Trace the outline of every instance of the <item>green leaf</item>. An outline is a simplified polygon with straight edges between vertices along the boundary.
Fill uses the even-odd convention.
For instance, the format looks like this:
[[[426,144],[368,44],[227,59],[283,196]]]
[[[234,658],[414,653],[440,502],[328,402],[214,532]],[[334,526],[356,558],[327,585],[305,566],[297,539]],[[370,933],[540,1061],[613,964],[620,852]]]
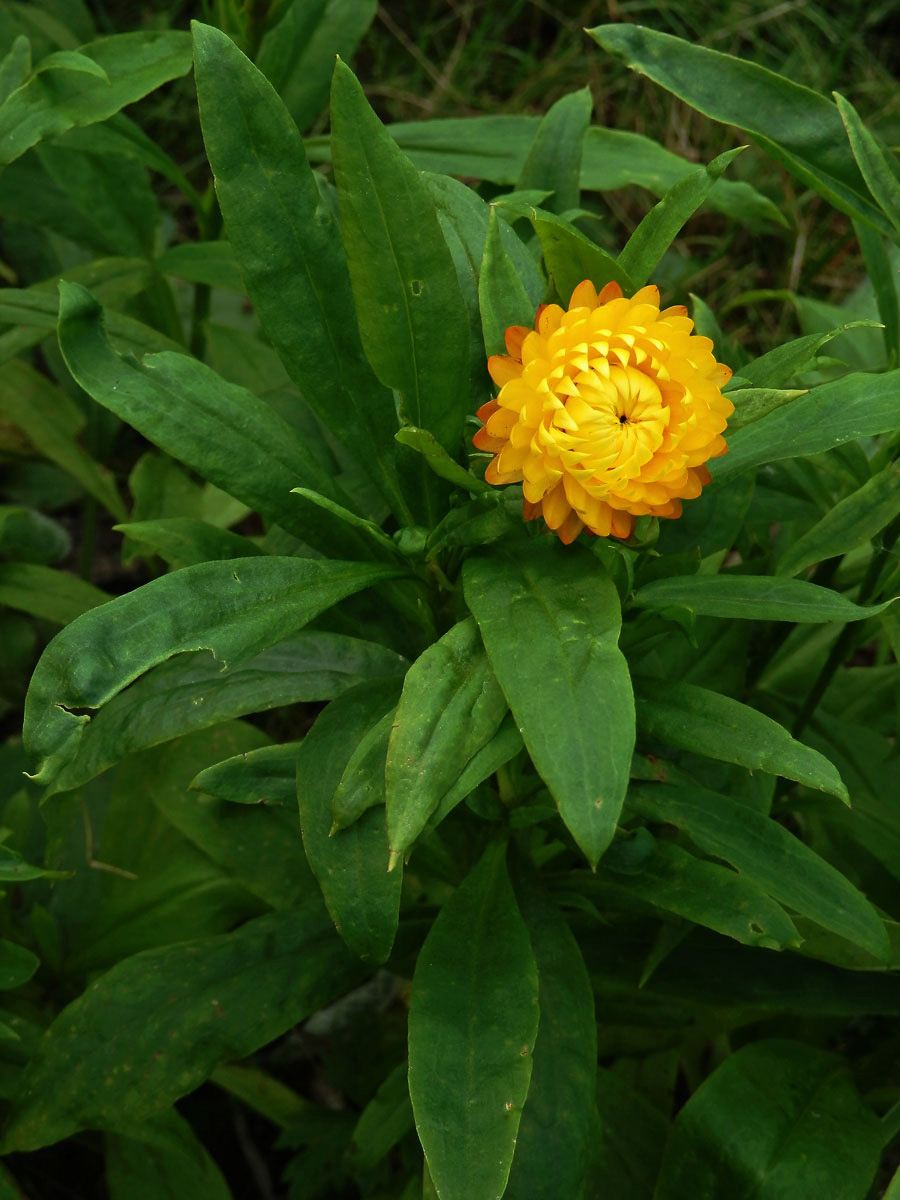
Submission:
[[[647,28],[624,23],[597,27],[587,31],[606,51],[623,59],[631,69],[643,74],[710,118],[746,131],[769,155],[842,212],[860,216],[884,232],[891,228],[872,203],[847,142],[837,107],[820,94],[756,64]]]
[[[622,844],[615,842],[601,865],[600,881],[612,882],[622,892],[748,945],[780,950],[800,943],[800,935],[785,910],[752,879],[716,863],[703,860],[675,843],[653,838],[643,830],[644,837]]]
[[[410,848],[445,794],[458,779],[464,767],[493,737],[506,713],[507,703],[488,661],[475,622],[469,618],[453,626],[441,639],[430,646],[411,666],[406,676],[392,727],[385,766],[385,793],[388,831],[392,861]]]
[[[116,518],[123,521],[126,511],[111,472],[92,458],[78,442],[76,435],[84,423],[83,413],[62,390],[54,386],[44,375],[20,359],[13,359],[0,367],[0,412],[25,432],[37,450],[72,476]]]
[[[872,326],[870,321],[852,321],[832,330],[821,333],[815,333],[784,343],[740,368],[740,374],[755,388],[780,388],[786,383],[805,372],[813,366],[819,350],[830,341],[851,329]]]
[[[396,695],[394,682],[378,681],[356,687],[322,711],[296,754],[297,791],[304,848],[338,932],[350,948],[366,962],[383,963],[389,956],[397,929],[402,871],[387,873],[388,840],[384,812],[382,807],[370,808],[347,829],[332,834],[332,800],[356,744]]]
[[[357,546],[361,542],[370,552],[373,557],[396,559],[398,552],[396,545],[390,537],[374,522],[361,517],[325,496],[304,487],[290,489],[292,494],[300,496],[303,502],[322,511],[335,520],[329,522],[330,528],[335,528],[335,522],[347,526],[348,530],[342,530],[343,539]]]
[[[735,411],[727,422],[729,435],[758,420],[779,408],[806,394],[808,389],[744,388],[728,391],[728,398],[735,406]]]
[[[684,830],[702,851],[731,863],[735,869],[786,906],[869,951],[884,962],[889,959],[890,949],[883,923],[865,897],[838,871],[777,822],[740,801],[694,786],[660,784],[632,786],[628,801],[633,810],[650,819],[673,824]]]
[[[0,562],[0,603],[57,624],[66,625],[82,614],[111,600],[109,595],[85,581],[64,571],[37,564],[22,562]]]
[[[494,1200],[503,1194],[511,1166],[519,1124],[532,1072],[532,1053],[538,1028],[538,977],[528,933],[518,909],[506,869],[506,846],[494,843],[442,909],[421,950],[414,975],[409,1017],[409,1087],[417,1129],[436,1190],[443,1200]]]
[[[489,657],[535,766],[551,791],[563,820],[593,867],[613,836],[627,785],[634,735],[634,706],[627,664],[617,645],[621,622],[617,590],[596,560],[537,546],[528,558],[469,558],[462,567],[465,598],[477,621]]]
[[[63,145],[67,148],[80,150],[103,158],[118,157],[129,158],[160,174],[180,190],[198,214],[203,213],[203,202],[196,190],[172,158],[133,121],[120,111],[102,123],[84,127],[73,127],[54,143]]]
[[[895,269],[890,252],[880,234],[861,220],[854,220],[853,226],[874,296],[883,330],[887,364],[895,367],[900,359],[900,301],[895,282]]]
[[[315,414],[369,471],[398,517],[409,513],[398,490],[392,438],[397,425],[393,396],[378,384],[363,356],[340,232],[309,167],[297,128],[269,83],[220,30],[194,22],[195,70],[203,135],[228,236],[249,297],[271,343]]]
[[[291,76],[298,59],[313,35],[325,11],[327,0],[308,0],[304,3],[298,3],[293,0],[283,0],[270,8],[266,30],[255,58],[258,68],[280,94]],[[326,95],[330,71],[325,88]]]
[[[204,768],[226,756],[252,750],[266,740],[262,732],[249,724],[230,722],[127,757],[108,780],[86,791],[63,797],[46,809],[50,860],[54,866],[74,868],[74,877],[66,889],[66,905],[56,907],[63,944],[62,970],[73,980],[93,975],[138,952],[187,940],[223,934],[264,910],[263,902],[192,843],[164,816],[157,800],[185,796],[190,780]],[[93,836],[88,839],[81,800],[87,804]],[[117,870],[88,867],[86,862],[98,860]],[[314,890],[307,871],[308,896]]]
[[[578,207],[583,144],[590,120],[593,103],[590,89],[586,87],[562,97],[548,111],[540,123],[516,184],[518,190],[538,189],[554,193],[546,205],[548,210],[560,214]]]
[[[211,1075],[212,1082],[238,1098],[256,1112],[283,1129],[301,1124],[315,1106],[283,1083],[257,1068],[228,1064],[217,1067]]]
[[[896,392],[900,372],[894,370],[879,374],[852,373],[839,380],[813,388],[807,394],[729,437],[729,454],[708,464],[715,480],[725,480],[756,466],[788,458],[817,454],[849,441],[893,431],[897,427]]]
[[[233,249],[227,240],[221,239],[216,241],[198,242],[189,242],[167,248],[155,261],[155,267],[160,273],[232,292],[239,295],[246,295],[246,290]]]
[[[0,882],[16,883],[41,878],[67,878],[70,872],[50,870],[34,866],[28,863],[15,851],[4,845],[0,844]]]
[[[426,183],[391,138],[372,111],[357,80],[347,66],[338,61],[333,78],[331,108],[333,156],[342,227],[363,347],[381,383],[399,393],[399,412],[403,421],[429,430],[446,450],[454,454],[461,440],[464,420],[470,408],[468,361],[468,321],[452,257],[443,236]]]
[[[0,557],[31,563],[41,563],[58,562],[68,556],[72,547],[71,538],[63,526],[33,509],[10,505],[0,505]]]
[[[894,228],[893,240],[897,241],[900,233],[900,185],[874,135],[866,128],[853,105],[837,92],[832,92],[856,162],[870,192]]]
[[[572,291],[582,281],[589,279],[599,288],[611,281],[618,282],[626,293],[630,294],[637,290],[628,273],[607,253],[565,221],[541,210],[535,210],[531,222],[541,246],[546,271],[557,293],[564,304],[568,304]]]
[[[107,85],[111,84],[108,74],[98,62],[79,51],[73,50],[60,50],[46,56],[33,68],[36,75],[48,70],[67,70],[91,75],[104,81]]]
[[[297,431],[248,390],[229,383],[193,357],[165,352],[148,356],[140,363],[116,355],[105,334],[102,309],[81,286],[64,283],[60,285],[59,347],[74,378],[87,392],[165,450],[226,491],[303,538],[314,537],[316,532],[297,520],[297,506],[290,496],[291,487],[304,480],[320,491],[333,490],[334,485],[304,445]]]
[[[351,59],[376,14],[377,0],[330,0],[323,6],[319,0],[300,0],[291,5],[284,19],[268,33],[261,50],[260,67],[273,81],[298,127],[305,130],[312,123],[326,104],[336,56],[347,62]],[[287,70],[277,79],[270,75],[265,54],[267,43],[271,43],[273,52],[286,61]],[[319,12],[314,29],[309,30],[309,13]]]
[[[893,520],[900,511],[900,466],[890,465],[841,500],[812,528],[791,543],[779,560],[776,570],[779,575],[795,575],[810,565],[845,553],[871,539]]]
[[[523,878],[515,890],[538,967],[540,1022],[534,1048],[532,1077],[518,1133],[516,1151],[505,1197],[509,1200],[552,1200],[577,1196],[590,1158],[590,1144],[594,1131],[594,1096],[597,1073],[597,1023],[592,985],[576,940],[551,899],[542,893],[535,880]]]
[[[92,79],[79,72],[59,70],[32,76],[28,82],[10,95],[0,108],[0,163],[10,163],[42,139],[57,136],[74,126],[82,126],[105,120],[125,106],[141,98],[164,83],[187,73],[191,66],[190,40],[185,32],[160,30],[118,34],[81,46],[78,55],[90,59],[107,78]]]
[[[8,990],[17,988],[29,981],[40,965],[40,959],[26,948],[4,938],[0,940],[0,990]]]
[[[438,119],[393,124],[387,128],[395,140],[419,168],[433,172],[513,186],[519,176],[540,122],[540,117],[506,114],[502,115]],[[638,185],[661,197],[677,180],[695,169],[695,165],[648,138],[632,132],[593,126],[587,130],[582,149],[581,189],[601,191]],[[778,206],[747,184],[720,179],[713,187],[708,202],[710,207],[755,227],[765,223],[788,224]],[[308,140],[309,155],[317,161],[329,161],[330,151],[327,137]]]
[[[251,539],[195,518],[173,517],[155,520],[135,521],[113,526],[114,530],[124,534],[130,541],[138,543],[149,552],[155,553],[175,569],[210,561],[252,556],[264,553]]]
[[[236,803],[284,806],[293,806],[296,802],[296,756],[300,741],[262,747],[225,760],[200,772],[192,781],[190,786],[218,798]]]
[[[745,704],[711,690],[686,683],[636,679],[636,703],[638,728],[673,746],[719,760],[734,763],[752,770],[762,770],[832,794],[849,804],[849,794],[837,770],[823,755],[795,740],[780,724]]]
[[[145,760],[156,781],[153,791],[153,802],[173,827],[223,870],[226,876],[237,881],[251,893],[273,908],[290,909],[298,907],[316,891],[306,862],[294,812],[282,807],[234,805],[225,800],[187,789],[184,779],[195,773],[197,752],[201,739],[196,737],[174,743],[158,753],[156,762]]]
[[[774,1200],[818,1194],[834,1200],[864,1200],[875,1175],[881,1151],[879,1121],[861,1100],[844,1062],[837,1056],[798,1042],[771,1039],[743,1046],[708,1077],[678,1114],[668,1143],[655,1196],[657,1200],[706,1200]]]
[[[10,94],[24,84],[31,73],[32,62],[31,51],[31,45],[28,37],[20,34],[15,39],[0,63],[0,104],[4,103]]]
[[[396,576],[399,572],[389,567],[269,556],[197,565],[155,580],[77,619],[49,644],[35,670],[26,702],[24,741],[40,765],[35,778],[49,787],[75,756],[89,717],[72,713],[72,709],[102,707],[137,677],[175,654],[191,650],[210,649],[223,667],[237,665],[296,631],[329,606],[378,581]]]
[[[807,623],[861,620],[882,613],[893,601],[873,606],[858,606],[841,593],[818,585],[798,580],[758,576],[697,574],[656,580],[637,589],[632,600],[637,606],[652,609],[662,609],[674,606],[685,607],[698,616]]]
[[[217,1065],[253,1053],[359,982],[362,976],[359,964],[334,935],[322,905],[313,898],[301,908],[256,918],[232,933],[145,951],[115,965],[58,1015],[44,1035],[28,1067],[3,1142],[3,1152],[36,1149],[58,1141],[79,1130],[108,1127],[152,1117],[203,1082]]]
[[[407,1081],[408,1064],[404,1061],[389,1074],[361,1114],[352,1135],[349,1154],[356,1172],[371,1171],[405,1135],[413,1127],[413,1117]]]
[[[0,1200],[28,1200],[24,1192],[19,1188],[18,1184],[12,1174],[6,1167],[0,1166]]]
[[[614,1070],[601,1068],[598,1072],[597,1102],[600,1118],[596,1168],[593,1174],[619,1200],[651,1200],[668,1132],[668,1120],[642,1093],[633,1088]]]
[[[375,720],[359,738],[351,753],[332,798],[333,833],[350,826],[369,808],[385,803],[385,763],[400,690],[400,686],[391,697],[387,711]]]
[[[458,464],[448,453],[429,430],[407,425],[397,431],[395,437],[397,442],[412,449],[421,454],[434,473],[457,487],[461,487],[473,494],[492,492],[491,486]]]
[[[481,784],[519,753],[523,747],[522,739],[511,714],[507,714],[496,733],[487,744],[472,757],[457,780],[441,799],[428,824],[430,829],[436,827],[449,813]]]
[[[642,219],[618,257],[618,265],[631,279],[635,287],[642,287],[647,282],[685,223],[704,202],[715,182],[744,147],[738,147],[719,155],[704,168],[700,168],[678,181],[651,211]]]
[[[231,1193],[218,1167],[189,1125],[174,1108],[153,1118],[106,1135],[106,1178],[110,1200],[162,1200],[167,1196],[201,1195],[206,1200],[231,1200]]]
[[[534,307],[519,275],[503,244],[496,209],[492,206],[478,282],[478,294],[485,349],[489,355],[505,353],[504,333],[508,326],[525,324],[530,326],[534,319]]]

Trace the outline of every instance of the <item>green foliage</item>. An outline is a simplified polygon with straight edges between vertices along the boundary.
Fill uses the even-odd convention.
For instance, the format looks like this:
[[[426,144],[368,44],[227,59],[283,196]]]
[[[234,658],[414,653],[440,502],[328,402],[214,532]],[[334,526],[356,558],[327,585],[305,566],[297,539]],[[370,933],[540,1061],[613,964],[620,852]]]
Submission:
[[[482,103],[475,50],[501,25],[513,60],[537,5],[488,6],[438,70],[425,54],[441,23],[423,6],[418,44],[384,5],[354,71],[347,64],[377,12],[373,0],[208,0],[173,19],[161,4],[143,29],[116,31],[78,2],[0,5],[0,419],[0,630],[6,656],[0,686],[0,1152],[0,1196],[51,1195],[68,1152],[85,1162],[85,1197],[244,1196],[258,1184],[295,1200],[522,1200],[869,1199],[900,1194],[893,1144],[900,1124],[894,1024],[900,1012],[900,822],[896,808],[900,615],[898,180],[895,91],[870,129],[871,94],[848,70],[803,79],[757,52],[726,53],[692,11],[592,29],[572,67],[558,48],[530,72],[548,84],[538,112]],[[598,524],[572,428],[590,421],[574,380],[599,353],[609,388],[664,411],[669,473],[642,474],[629,537],[578,531]],[[542,334],[583,281],[664,296],[659,323],[617,344],[617,298],[586,340],[543,363]],[[382,123],[403,92],[378,62],[390,34],[434,85],[411,120]],[[542,471],[494,459],[496,439],[523,450],[510,408],[536,378]],[[694,438],[718,389],[735,407],[705,478]],[[680,100],[681,154],[651,136],[642,112],[670,113],[660,89]],[[621,484],[647,463],[639,440],[606,493],[623,520]],[[689,298],[695,330],[733,370],[697,380],[708,344],[687,341]],[[623,63],[639,76],[601,93],[583,83]],[[821,289],[847,252],[861,278]],[[670,484],[685,501],[680,517],[658,497]],[[747,131],[752,147],[729,146],[723,125]],[[498,408],[491,379],[513,381]]]

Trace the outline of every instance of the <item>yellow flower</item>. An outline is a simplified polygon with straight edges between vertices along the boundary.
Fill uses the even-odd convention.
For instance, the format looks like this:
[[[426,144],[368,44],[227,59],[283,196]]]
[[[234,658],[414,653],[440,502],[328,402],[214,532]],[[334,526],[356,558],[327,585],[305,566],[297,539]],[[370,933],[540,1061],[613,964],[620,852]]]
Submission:
[[[682,499],[696,498],[710,478],[704,462],[727,451],[722,433],[734,408],[721,391],[733,372],[715,360],[711,340],[696,335],[683,305],[660,311],[658,288],[646,285],[628,300],[614,281],[598,292],[587,279],[574,289],[567,312],[555,304],[540,306],[533,331],[517,325],[506,330],[507,355],[492,355],[487,366],[500,394],[478,410],[483,426],[473,438],[476,448],[494,453],[484,479],[498,486],[522,481],[525,519],[541,517],[567,545],[585,528],[595,535],[629,538],[636,516],[679,517]]]

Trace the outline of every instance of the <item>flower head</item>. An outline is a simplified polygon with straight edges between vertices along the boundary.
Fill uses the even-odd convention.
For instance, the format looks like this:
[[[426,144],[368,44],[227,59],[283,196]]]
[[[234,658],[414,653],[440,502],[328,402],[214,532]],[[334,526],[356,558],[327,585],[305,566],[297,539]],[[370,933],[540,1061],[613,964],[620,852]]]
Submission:
[[[734,406],[720,391],[733,372],[715,360],[711,340],[692,334],[693,324],[682,305],[660,311],[658,288],[648,285],[626,299],[617,283],[608,283],[599,293],[587,279],[574,289],[567,312],[555,304],[540,306],[533,331],[517,325],[506,330],[507,355],[492,355],[487,366],[500,394],[477,411],[483,425],[473,439],[476,447],[494,454],[484,478],[495,485],[523,482],[525,519],[541,517],[564,543],[572,542],[584,528],[599,536],[630,537],[635,516],[678,517],[682,499],[696,498],[710,478],[704,463],[728,450],[722,435]]]

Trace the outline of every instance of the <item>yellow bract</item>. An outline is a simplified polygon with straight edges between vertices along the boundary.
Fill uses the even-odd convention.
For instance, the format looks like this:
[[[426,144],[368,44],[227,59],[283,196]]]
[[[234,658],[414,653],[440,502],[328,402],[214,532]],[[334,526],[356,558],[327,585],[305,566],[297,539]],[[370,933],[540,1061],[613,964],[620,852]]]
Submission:
[[[490,357],[487,368],[501,392],[477,412],[484,425],[473,438],[475,446],[494,455],[484,475],[490,484],[523,483],[525,518],[540,517],[567,544],[585,528],[600,536],[630,537],[635,516],[678,517],[682,499],[696,498],[710,477],[703,463],[727,450],[722,434],[734,407],[720,391],[733,372],[715,360],[711,340],[692,334],[693,324],[682,305],[660,311],[658,288],[648,285],[626,299],[617,283],[608,283],[599,294],[589,280],[574,289],[567,312],[555,304],[539,308],[534,331],[517,325],[506,330],[507,354]]]

